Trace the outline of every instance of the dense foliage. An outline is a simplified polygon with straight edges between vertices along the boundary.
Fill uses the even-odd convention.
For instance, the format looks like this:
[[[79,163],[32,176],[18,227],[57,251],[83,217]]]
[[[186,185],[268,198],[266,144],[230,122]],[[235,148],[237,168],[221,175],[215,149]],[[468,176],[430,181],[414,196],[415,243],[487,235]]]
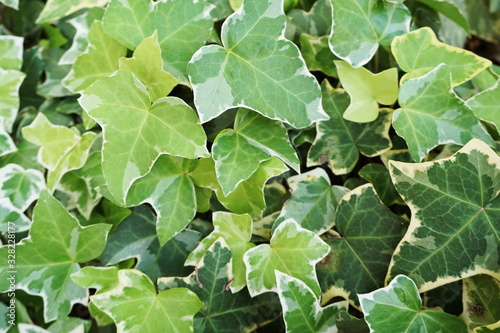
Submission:
[[[0,332],[384,332],[500,332],[500,66],[500,10],[500,0],[0,0]]]

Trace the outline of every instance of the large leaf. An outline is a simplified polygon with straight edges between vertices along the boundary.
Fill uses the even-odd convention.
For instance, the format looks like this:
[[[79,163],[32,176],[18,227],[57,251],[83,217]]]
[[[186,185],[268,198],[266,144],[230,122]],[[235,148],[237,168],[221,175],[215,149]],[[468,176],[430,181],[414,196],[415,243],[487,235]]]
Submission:
[[[411,17],[409,10],[402,4],[397,4],[374,0],[354,0],[350,1],[338,0],[332,0],[333,10],[333,24],[332,33],[330,36],[330,47],[334,54],[346,61],[352,66],[358,68],[369,62],[378,50],[379,45],[388,46],[394,37],[408,33]]]
[[[417,287],[413,281],[404,275],[398,275],[387,287],[379,289],[371,293],[367,294],[359,295],[361,306],[365,315],[365,319],[370,327],[370,332],[385,332],[389,333],[410,332],[432,333],[436,332],[449,333],[466,333],[467,329],[465,323],[457,317],[443,312],[430,310],[422,310],[422,302]]]
[[[408,80],[402,84],[399,93],[399,103],[401,107],[394,112],[393,119],[393,125],[398,135],[404,138],[409,148],[412,158],[419,163],[427,155],[430,150],[439,145],[450,142],[463,145],[473,138],[478,138],[492,145],[493,141],[474,114],[455,94],[451,89],[450,80],[450,72],[447,66],[442,64],[428,73],[420,77]]]
[[[452,85],[456,86],[470,79],[483,70],[491,65],[491,61],[478,56],[471,52],[463,49],[450,46],[440,42],[435,35],[432,29],[428,27],[424,27],[402,36],[396,37],[392,43],[391,48],[400,68],[407,73],[401,80],[418,77],[428,73],[442,63],[446,64],[450,71],[452,79]]]
[[[44,23],[49,21],[53,21],[68,15],[77,11],[83,8],[97,7],[101,7],[105,5],[109,0],[85,0],[77,2],[76,3],[72,0],[48,0],[45,6],[36,21],[37,24]]]
[[[162,278],[158,279],[159,289],[185,287],[196,293],[204,305],[194,319],[194,327],[196,332],[247,332],[252,331],[264,323],[280,316],[280,309],[275,295],[269,293],[252,298],[246,289],[233,294],[229,289],[232,279],[232,254],[229,248],[223,240],[219,239],[209,248],[192,274],[184,278]]]
[[[330,253],[317,267],[319,281],[324,293],[323,302],[338,296],[346,298],[355,306],[359,306],[359,302],[356,294],[368,292],[384,286],[384,281],[393,252],[403,236],[407,224],[398,216],[390,211],[387,207],[383,205],[370,184],[366,184],[355,189],[342,198],[338,206],[336,220],[336,231],[330,231],[323,240],[331,247]]]
[[[257,169],[262,161],[268,160],[273,156],[278,157],[297,171],[300,171],[299,159],[288,138],[287,132],[282,123],[268,119],[255,112],[241,108],[237,113],[234,125],[234,130],[227,129],[219,134],[216,139],[212,149],[215,163],[217,178],[225,195],[227,195],[236,189],[241,182],[248,179]]]
[[[387,280],[400,273],[406,274],[416,282],[422,292],[453,281],[480,273],[488,274],[500,279],[500,266],[498,254],[500,250],[500,198],[497,196],[500,190],[500,157],[484,143],[476,139],[470,142],[450,158],[427,163],[415,164],[396,162],[390,162],[391,177],[397,189],[412,211],[412,217],[408,231],[397,248],[392,260]]]
[[[193,332],[193,316],[199,311],[203,304],[194,293],[185,288],[176,288],[157,293],[154,285],[145,274],[137,270],[119,270],[118,275],[118,284],[110,290],[91,296],[91,302],[115,321],[118,333],[179,332]]]
[[[283,121],[299,129],[311,125],[314,121],[328,119],[321,106],[321,96],[316,79],[309,73],[301,57],[297,46],[283,37],[286,18],[283,12],[283,0],[269,2],[265,0],[244,1],[242,8],[227,18],[222,27],[221,38],[224,46],[212,45],[203,47],[196,52],[188,66],[188,74],[194,90],[194,101],[203,122],[213,119],[229,108],[243,106],[254,110],[269,118]]]
[[[312,290],[303,282],[279,271],[276,271],[278,293],[283,310],[283,315],[286,325],[286,329],[287,333],[300,333],[304,332],[317,333],[321,332],[325,333],[330,332],[335,330],[337,317],[340,310],[347,310],[348,305],[347,302],[340,302],[329,305],[323,308],[319,305],[319,300]]]
[[[124,203],[129,188],[135,180],[145,175],[151,168],[156,159],[162,154],[169,154],[192,158],[209,155],[205,146],[206,136],[194,112],[185,102],[175,97],[166,97],[158,100],[152,104],[150,96],[145,86],[131,72],[119,70],[113,76],[99,80],[86,89],[79,101],[89,116],[102,126],[104,139],[103,150],[103,173],[109,190],[118,202]]]
[[[247,251],[244,256],[244,261],[247,268],[247,283],[249,292],[253,296],[261,294],[268,291],[277,291],[275,272],[277,270],[290,276],[301,280],[313,291],[316,296],[320,296],[320,288],[318,284],[315,268],[315,264],[328,254],[330,250],[329,246],[314,233],[299,226],[294,220],[290,219],[280,224],[273,234],[269,244],[262,244]]]
[[[398,77],[396,68],[392,68],[376,74],[372,73],[363,67],[359,68],[354,68],[344,61],[334,61],[337,67],[338,75],[342,85],[349,95],[351,99],[351,103],[343,115],[344,118],[351,121],[363,123],[373,121],[378,118],[379,110],[378,103],[385,105],[392,105],[397,101],[398,95]]]
[[[461,316],[471,329],[481,326],[485,326],[493,324],[500,320],[500,282],[491,276],[480,274],[463,280],[463,304],[464,308]]]
[[[466,101],[466,105],[472,110],[477,117],[485,121],[495,124],[498,132],[500,133],[500,79],[495,85],[490,88],[483,91],[475,95],[471,98]]]
[[[112,0],[108,6],[103,19],[104,28],[106,32],[126,47],[133,50],[147,37],[152,35],[156,29],[158,36],[159,44],[162,50],[163,68],[185,84],[187,84],[186,65],[197,49],[204,45],[211,32],[213,24],[210,14],[213,6],[205,1],[185,0],[163,0],[159,1],[143,0]]]
[[[389,137],[390,121],[390,113],[387,111],[382,111],[374,122],[366,123],[358,123],[347,120],[343,117],[344,111],[348,108],[350,99],[348,95],[342,90],[338,89],[333,89],[326,80],[322,85],[323,101],[323,105],[331,120],[318,122],[316,126],[317,130],[317,134],[315,140],[308,153],[307,165],[311,166],[322,163],[326,158],[329,162],[329,165],[335,175],[350,173],[358,161],[360,153],[366,156],[371,157],[379,155],[391,148],[392,145]]]
[[[111,226],[106,224],[97,224],[86,227],[81,227],[76,219],[66,211],[62,204],[44,190],[40,195],[33,214],[33,223],[30,230],[29,236],[16,245],[16,261],[14,266],[8,264],[6,260],[0,263],[1,273],[0,291],[5,291],[9,289],[9,284],[7,278],[15,269],[16,279],[16,287],[30,294],[39,296],[43,299],[44,307],[44,320],[47,322],[67,316],[75,303],[87,304],[88,291],[76,285],[69,277],[71,273],[77,272],[80,268],[79,262],[87,262],[99,256],[104,249],[108,232]],[[8,246],[2,246],[0,252],[3,258],[7,258]]]

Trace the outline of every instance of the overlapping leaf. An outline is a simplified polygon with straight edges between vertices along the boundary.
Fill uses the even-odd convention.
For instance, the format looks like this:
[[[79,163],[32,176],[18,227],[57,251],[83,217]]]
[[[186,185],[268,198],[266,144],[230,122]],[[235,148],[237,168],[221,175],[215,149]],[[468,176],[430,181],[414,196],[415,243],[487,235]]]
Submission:
[[[337,70],[334,61],[339,59],[329,50],[328,36],[315,37],[304,33],[300,37],[300,46],[302,55],[310,71],[320,71],[332,77],[338,77]]]
[[[4,125],[4,118],[0,118],[0,157],[17,151],[17,148],[14,142],[10,136],[6,131]]]
[[[481,274],[463,280],[463,303],[464,309],[461,316],[468,325],[470,330],[480,326],[486,326],[494,324],[500,320],[500,282],[491,276]]]
[[[459,1],[439,0],[419,0],[419,1],[432,8],[444,15],[466,31],[470,35],[470,29],[465,8],[464,2]]]
[[[500,80],[495,83],[494,86],[479,93],[475,95],[471,98],[466,101],[466,105],[472,110],[477,117],[485,121],[495,124],[495,125],[500,134]]]
[[[12,132],[12,127],[16,118],[18,109],[20,105],[18,91],[25,77],[25,74],[17,70],[0,68],[0,117],[3,118],[3,127],[8,132]]]
[[[21,66],[23,61],[23,43],[24,39],[20,37],[14,36],[0,36],[0,68],[8,70],[21,70]]]
[[[287,14],[287,36],[292,35],[292,33],[297,37],[304,33],[315,37],[329,35],[331,31],[332,19],[332,9],[331,0],[317,0],[312,6],[309,12],[299,9],[292,9]]]
[[[315,121],[328,119],[322,108],[319,87],[315,79],[307,70],[296,45],[282,37],[286,19],[283,10],[283,0],[269,2],[265,0],[245,1],[241,9],[227,18],[222,27],[221,38],[224,46],[213,45],[202,47],[193,57],[188,66],[188,74],[194,90],[194,101],[203,122],[213,119],[229,108],[243,106],[254,110],[269,118],[283,121],[297,128],[309,126]]]
[[[44,23],[50,21],[56,20],[63,17],[71,14],[83,8],[100,7],[104,6],[109,0],[86,0],[75,2],[71,0],[48,0],[42,11],[35,22],[39,24]]]
[[[464,333],[468,331],[464,322],[455,316],[443,312],[431,310],[422,310],[422,302],[417,287],[413,281],[404,275],[398,275],[394,279],[387,287],[379,289],[371,293],[367,294],[359,295],[362,309],[371,332],[411,332],[416,331],[424,333],[440,332],[447,333]]]
[[[87,262],[99,256],[104,248],[108,232],[111,226],[106,224],[97,224],[82,228],[74,217],[69,214],[62,205],[46,191],[42,191],[39,198],[33,214],[33,221],[28,238],[23,239],[16,247],[16,264],[10,267],[6,260],[1,262],[1,275],[0,290],[5,291],[9,289],[8,276],[15,270],[17,288],[30,294],[42,297],[44,304],[44,320],[47,322],[64,317],[69,314],[73,304],[78,303],[86,304],[88,296],[87,290],[80,287],[71,280],[69,274],[77,272],[80,268],[79,262]],[[0,252],[3,258],[7,258],[8,246],[2,246]]]
[[[391,176],[396,188],[412,211],[412,217],[408,231],[397,248],[392,260],[387,280],[402,272],[414,280],[422,292],[453,281],[480,273],[488,274],[498,279],[500,275],[500,265],[498,259],[500,247],[500,201],[498,195],[500,188],[500,157],[484,143],[475,138],[450,158],[419,164],[395,162],[390,163]]]

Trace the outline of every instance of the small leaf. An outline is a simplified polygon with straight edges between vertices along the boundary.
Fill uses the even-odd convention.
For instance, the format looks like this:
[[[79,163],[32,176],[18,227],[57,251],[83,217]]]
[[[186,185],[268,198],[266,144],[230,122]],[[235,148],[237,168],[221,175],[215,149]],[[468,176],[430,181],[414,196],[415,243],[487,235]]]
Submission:
[[[293,30],[295,37],[299,37],[300,35],[307,34],[311,36],[317,37],[329,35],[331,31],[332,21],[332,7],[331,0],[317,0],[312,6],[309,12],[299,9],[292,9],[287,14],[287,37],[289,33],[288,30]]]
[[[480,326],[485,326],[493,324],[500,320],[500,282],[491,276],[480,274],[463,280],[463,311],[461,316],[468,325],[470,330]]]
[[[15,120],[17,115],[20,104],[18,92],[23,81],[26,76],[24,73],[16,70],[5,70],[0,67],[0,117],[3,118],[3,127],[7,132],[11,132]]]
[[[10,154],[17,151],[17,148],[15,144],[10,136],[6,131],[4,125],[4,118],[0,118],[0,156],[2,156]]]
[[[332,77],[338,77],[337,70],[334,61],[339,59],[329,50],[328,40],[328,36],[314,37],[304,33],[300,37],[300,46],[302,55],[308,67],[309,71],[320,71]]]
[[[36,21],[37,24],[45,23],[50,21],[54,21],[61,18],[69,15],[83,8],[100,7],[104,6],[110,0],[86,0],[76,3],[72,0],[47,0],[46,4]]]
[[[21,70],[23,59],[23,46],[24,38],[15,36],[10,36],[0,36],[0,68],[7,70]]]
[[[315,121],[328,119],[322,108],[320,90],[316,80],[308,71],[301,57],[297,46],[283,37],[286,20],[283,10],[283,0],[269,2],[265,0],[244,1],[242,9],[228,17],[222,27],[221,37],[224,47],[213,45],[203,47],[195,53],[188,66],[188,73],[194,92],[194,101],[203,123],[213,119],[232,107],[244,106],[254,110],[269,118],[282,121],[298,128],[309,126]]]
[[[430,310],[422,310],[422,302],[415,284],[412,280],[403,275],[397,275],[387,287],[379,289],[371,293],[358,295],[360,300],[362,309],[365,315],[365,319],[370,327],[370,332],[381,332],[394,333],[399,332],[412,332],[431,333],[435,332],[452,333],[466,333],[467,329],[465,323],[455,316],[443,312]]]
[[[447,0],[418,0],[421,2],[430,7],[434,9],[445,16],[451,20],[467,32],[467,34],[470,34],[470,28],[467,19],[467,14],[464,7],[464,12],[462,12],[462,8],[457,4],[461,3]]]
[[[475,95],[471,98],[467,100],[465,104],[472,110],[477,117],[485,121],[492,123],[496,126],[498,132],[500,133],[500,80],[495,83],[494,86],[479,93]]]
[[[45,188],[45,182],[43,174],[39,170],[27,169],[27,170],[16,164],[9,164],[0,169],[0,198],[8,200],[18,209],[21,211],[25,211],[39,196],[40,192]]]

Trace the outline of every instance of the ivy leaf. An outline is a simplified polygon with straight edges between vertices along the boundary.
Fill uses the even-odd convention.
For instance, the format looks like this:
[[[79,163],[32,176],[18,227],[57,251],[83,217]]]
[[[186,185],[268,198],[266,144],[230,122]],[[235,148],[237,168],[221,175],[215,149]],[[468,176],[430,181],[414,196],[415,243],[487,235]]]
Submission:
[[[292,9],[287,14],[287,35],[289,34],[288,30],[293,30],[295,37],[299,37],[300,35],[307,34],[311,36],[317,37],[329,35],[331,31],[332,21],[332,7],[331,0],[317,0],[312,6],[309,12],[299,9]]]
[[[3,127],[7,132],[11,132],[15,120],[17,115],[20,103],[18,93],[21,85],[26,75],[20,71],[14,70],[7,70],[0,68],[0,117],[3,118]]]
[[[193,316],[199,311],[203,304],[193,292],[185,288],[177,288],[164,291],[157,294],[155,286],[145,274],[137,270],[119,270],[118,275],[118,284],[111,290],[91,296],[92,303],[115,321],[118,333],[159,332],[163,331],[172,332],[193,332]]]
[[[310,172],[288,178],[288,181],[299,181],[292,193],[292,197],[284,204],[280,213],[273,226],[273,231],[282,223],[290,218],[297,222],[300,226],[317,234],[321,234],[331,228],[335,223],[335,214],[337,206],[342,197],[348,192],[348,189],[340,186],[331,186],[329,178],[326,172],[322,169],[318,168]],[[311,179],[312,173],[319,176]]]
[[[43,63],[45,75],[45,81],[36,87],[36,93],[41,96],[48,97],[64,97],[72,95],[72,92],[67,89],[62,83],[63,80],[68,74],[71,69],[71,65],[60,65],[58,60],[64,55],[64,50],[57,48],[47,48],[42,53]]]
[[[0,68],[7,70],[21,70],[23,59],[23,46],[24,38],[15,36],[0,36]]]
[[[47,188],[51,191],[53,191],[64,174],[69,171],[79,169],[84,165],[87,158],[90,147],[97,135],[92,132],[87,132],[80,136],[76,131],[63,126],[52,125],[43,113],[39,113],[35,119],[30,125],[23,128],[22,133],[25,139],[41,147],[38,154],[38,159],[39,163],[49,170],[47,181]]]
[[[336,218],[336,231],[330,231],[327,235],[325,241],[331,248],[329,255],[319,264],[317,269],[320,285],[324,293],[324,301],[340,296],[346,298],[352,304],[358,308],[359,302],[356,294],[372,291],[383,286],[386,273],[394,250],[403,236],[407,224],[398,216],[390,211],[380,200],[370,184],[365,184],[353,190],[343,197],[338,206]]]
[[[163,63],[161,55],[161,50],[158,41],[157,31],[155,31],[152,36],[148,37],[137,46],[132,58],[121,58],[119,61],[119,68],[122,69],[127,70],[135,74],[138,79],[145,85],[151,98],[151,101],[154,102],[160,98],[168,95],[168,94],[177,84],[179,81],[170,74],[162,69]]]
[[[279,271],[276,271],[276,276],[278,293],[283,310],[283,315],[286,325],[286,331],[290,333],[296,333],[309,332],[313,333],[324,332],[328,332],[336,328],[336,319],[340,310],[347,310],[348,306],[348,302],[340,302],[329,305],[323,308],[319,303],[320,299],[318,299],[312,290],[303,282]]]
[[[69,15],[79,10],[84,8],[99,7],[106,5],[109,0],[87,0],[76,3],[72,0],[48,0],[45,6],[40,14],[36,20],[37,24],[45,23],[50,21],[54,21],[61,18]]]
[[[162,51],[163,68],[177,78],[182,84],[187,84],[186,65],[196,50],[205,44],[212,30],[213,22],[209,12],[215,7],[205,1],[185,0],[163,0],[154,2],[150,0],[111,0],[105,13],[103,21],[105,31],[119,42],[128,48],[134,50],[146,37],[151,36],[157,29],[159,44]]]
[[[330,36],[330,47],[333,53],[340,58],[346,61],[352,66],[356,68],[360,67],[369,62],[378,50],[379,45],[388,46],[394,37],[408,33],[411,19],[411,14],[404,4],[395,4],[386,2],[369,0],[354,0],[350,2],[346,2],[343,0],[332,0],[333,10],[333,23],[332,32]]]
[[[38,197],[40,193],[45,187],[45,182],[43,174],[39,170],[28,169],[26,170],[22,167],[16,164],[8,164],[0,169],[0,198],[8,200],[12,203],[12,205],[21,211],[25,211]]]
[[[480,326],[485,326],[493,324],[500,320],[500,282],[488,275],[480,274],[463,280],[463,303],[464,309],[461,316],[468,325],[470,330]]]
[[[15,144],[10,136],[6,131],[4,125],[4,118],[0,118],[0,157],[17,151],[17,148]]]
[[[354,68],[344,61],[335,61],[340,81],[351,98],[351,103],[343,115],[344,118],[351,121],[361,123],[374,121],[377,117],[379,113],[378,103],[386,105],[392,105],[398,100],[398,75],[396,67],[389,69],[377,74],[373,74],[365,68]]]
[[[248,179],[255,171],[263,161],[268,160],[273,156],[278,157],[298,172],[300,171],[300,163],[298,157],[289,140],[286,129],[282,123],[268,119],[258,114],[247,109],[240,108],[237,113],[234,125],[234,130],[228,129],[220,133],[215,140],[212,150],[215,163],[217,179],[225,195],[227,195],[236,189],[241,182]]]
[[[376,290],[371,293],[358,295],[360,300],[363,311],[371,332],[377,332],[381,331],[390,333],[395,332],[409,332],[418,331],[424,333],[438,332],[449,333],[466,333],[467,329],[465,323],[455,316],[443,312],[430,310],[422,310],[422,302],[417,287],[413,281],[404,275],[398,275],[394,279],[387,287]]]
[[[352,171],[359,159],[359,153],[369,157],[377,156],[390,149],[392,146],[389,136],[389,131],[391,122],[390,117],[391,113],[386,110],[382,110],[375,121],[367,123],[358,123],[347,120],[343,117],[344,111],[348,108],[350,99],[348,95],[341,89],[333,89],[327,81],[322,84],[323,102],[323,106],[331,119],[316,124],[317,134],[308,154],[307,165],[312,166],[323,162],[326,157],[334,174],[338,175],[348,173]]]
[[[280,309],[275,295],[271,294],[262,295],[252,298],[246,289],[233,294],[228,287],[232,280],[231,269],[232,255],[230,249],[222,239],[218,239],[209,248],[192,274],[184,278],[162,278],[158,279],[159,289],[182,287],[192,290],[200,299],[204,305],[194,319],[194,327],[196,332],[245,332],[250,331],[263,324],[280,316]]]
[[[192,158],[209,155],[206,148],[206,136],[194,112],[185,102],[175,97],[168,97],[162,98],[151,104],[151,99],[146,88],[132,73],[119,69],[113,76],[99,80],[86,89],[79,101],[88,115],[102,126],[104,139],[102,158],[103,172],[109,190],[118,202],[124,203],[129,188],[135,180],[145,175],[151,168],[155,160],[162,154],[168,154]]]
[[[334,61],[339,59],[329,50],[328,36],[314,37],[304,33],[300,37],[300,44],[302,56],[303,56],[309,70],[312,71],[320,71],[329,76],[338,77],[337,70]]]
[[[394,162],[390,162],[391,176],[396,188],[412,211],[412,217],[408,231],[397,248],[392,260],[387,280],[400,273],[405,273],[413,279],[419,287],[420,293],[453,281],[480,273],[488,274],[498,279],[500,277],[497,253],[500,249],[499,231],[500,227],[500,201],[498,195],[500,188],[500,157],[482,141],[474,139],[451,157],[433,162],[417,164]]]
[[[203,123],[215,118],[229,108],[243,106],[256,111],[269,118],[282,121],[298,128],[309,126],[315,121],[328,119],[322,108],[320,90],[316,80],[307,70],[296,45],[284,38],[283,33],[287,17],[283,14],[283,0],[270,2],[263,0],[245,1],[242,8],[227,18],[222,26],[221,38],[224,46],[212,45],[203,47],[197,51],[188,65],[188,73],[194,92],[194,101]]]
[[[495,83],[494,86],[479,93],[475,95],[471,98],[466,101],[466,105],[472,110],[477,117],[485,121],[492,123],[496,126],[498,132],[500,133],[500,80]]]
[[[398,204],[403,205],[405,204],[401,197],[400,197],[391,180],[390,175],[388,169],[384,165],[376,163],[368,163],[359,170],[358,175],[372,184],[381,200],[386,206],[390,206],[394,204]]]
[[[428,27],[424,27],[402,36],[394,38],[391,47],[393,53],[401,69],[407,73],[402,79],[402,81],[421,76],[430,72],[442,63],[447,65],[451,74],[452,87],[454,87],[470,79],[483,70],[491,65],[491,61],[478,56],[471,52],[463,49],[450,46],[440,42],[432,30]]]
[[[216,7],[212,9],[210,13],[214,20],[217,21],[221,20],[233,13],[233,11],[230,5],[230,0],[207,0],[208,2],[213,4]]]
[[[19,6],[19,0],[0,0],[0,2],[14,9],[18,10]]]
[[[243,256],[246,251],[255,246],[254,244],[250,242],[252,235],[253,225],[251,216],[247,214],[240,215],[224,212],[214,212],[212,217],[214,228],[213,232],[202,240],[198,246],[191,253],[186,260],[185,265],[195,266],[202,258],[212,245],[213,245],[221,236],[227,244],[232,254],[232,275],[234,279],[230,286],[232,292],[234,293],[239,291],[246,286],[246,269],[243,260]]]
[[[61,179],[56,188],[59,191],[63,193],[68,197],[68,201],[65,206],[69,210],[76,208],[85,219],[90,219],[91,214],[96,205],[100,202],[102,196],[88,185],[90,184],[72,172],[67,172]]]
[[[248,290],[253,297],[268,291],[277,291],[275,274],[275,270],[285,273],[301,280],[313,291],[316,296],[319,296],[321,292],[318,283],[315,268],[315,264],[328,254],[330,250],[328,245],[323,241],[314,233],[301,227],[292,218],[280,224],[274,232],[270,240],[270,244],[262,244],[247,251],[244,256],[244,260],[247,270],[246,274]]]
[[[401,107],[394,112],[393,119],[393,125],[399,136],[403,137],[408,145],[412,158],[416,161],[421,161],[431,149],[441,144],[450,142],[463,145],[473,138],[478,138],[492,145],[492,139],[469,108],[455,94],[451,89],[450,82],[450,72],[447,66],[442,64],[430,72],[418,78],[408,80],[401,85],[399,93],[399,103]]]
[[[33,213],[33,223],[29,232],[29,236],[16,245],[16,260],[15,267],[9,266],[6,260],[0,263],[1,273],[0,291],[5,291],[9,289],[7,277],[12,274],[12,270],[16,270],[16,287],[30,294],[42,297],[44,305],[44,320],[48,322],[68,315],[74,303],[86,304],[88,296],[87,290],[80,287],[73,282],[69,276],[80,269],[78,262],[87,262],[99,256],[103,250],[106,242],[107,235],[111,226],[106,224],[97,224],[86,227],[81,227],[76,219],[68,213],[61,203],[44,190],[41,193]],[[1,255],[7,258],[8,246],[2,246],[0,250]]]
[[[467,32],[468,35],[470,35],[470,29],[469,24],[467,20],[466,13],[463,13],[458,5],[461,2],[454,3],[453,1],[445,0],[418,0],[421,2],[430,7],[434,9],[445,16],[451,20]]]
[[[72,92],[80,92],[101,78],[107,77],[118,69],[118,59],[126,55],[127,49],[103,31],[102,21],[94,21],[92,24],[88,33],[88,44],[85,52],[78,56],[70,71],[63,80],[63,85]]]

